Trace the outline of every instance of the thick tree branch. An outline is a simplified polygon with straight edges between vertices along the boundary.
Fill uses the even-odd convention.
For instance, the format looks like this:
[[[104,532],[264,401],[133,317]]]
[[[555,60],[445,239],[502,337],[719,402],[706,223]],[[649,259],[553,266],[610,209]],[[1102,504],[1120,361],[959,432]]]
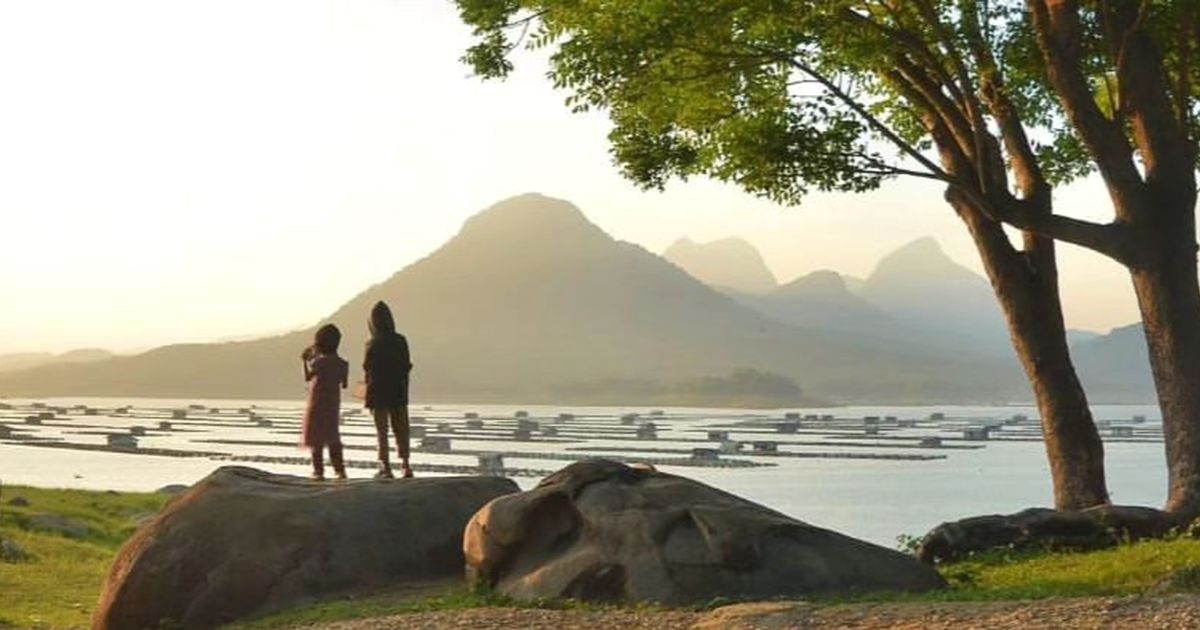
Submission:
[[[1130,221],[1142,210],[1142,180],[1133,160],[1133,153],[1119,124],[1105,117],[1096,104],[1091,90],[1083,73],[1080,46],[1079,4],[1077,0],[1028,0],[1035,34],[1046,63],[1048,75],[1058,94],[1068,118],[1087,146],[1110,192],[1119,218]]]
[[[945,132],[941,134],[932,136],[942,162],[942,168],[953,177],[957,183],[965,179],[973,184],[978,181],[974,171],[975,165],[973,157],[968,155],[957,139],[955,134],[934,105],[928,101],[924,93],[919,90],[898,70],[884,72],[884,78],[889,81],[911,106],[919,110],[927,129],[937,126]]]
[[[962,14],[969,47],[981,77],[981,92],[983,100],[999,127],[1004,144],[1011,161],[1019,192],[1024,199],[1049,198],[1051,189],[1042,172],[1035,153],[1029,140],[1022,120],[1006,91],[1002,74],[995,59],[991,44],[984,38],[975,7],[971,6]]]
[[[938,38],[957,76],[960,90],[963,95],[967,111],[975,137],[976,157],[981,167],[977,169],[980,186],[984,194],[990,194],[998,187],[993,169],[983,167],[983,161],[989,159],[987,152],[988,142],[984,136],[988,133],[980,102],[976,96],[976,90],[967,67],[947,28],[929,0],[913,0],[927,24]]]
[[[1100,224],[1046,212],[1033,204],[1017,203],[1002,209],[994,218],[1016,228],[1057,240],[1081,246],[1103,254],[1124,265],[1136,265],[1142,254],[1133,240],[1130,226],[1119,223]]]
[[[1145,170],[1145,181],[1152,185],[1160,183],[1170,186],[1194,185],[1187,133],[1178,123],[1174,110],[1162,52],[1146,29],[1149,7],[1147,2],[1136,8],[1131,2],[1101,2],[1109,45],[1114,52],[1118,86],[1123,109],[1129,114],[1134,139]]]
[[[917,64],[936,77],[938,84],[944,86],[952,100],[961,111],[966,109],[966,100],[945,67],[945,62],[934,53],[923,40],[904,26],[902,17],[894,7],[887,3],[881,3],[887,14],[896,22],[897,26],[889,26],[855,11],[847,9],[845,13],[853,21],[867,26],[880,33],[889,44],[900,43],[914,55],[913,63]]]
[[[979,153],[976,144],[977,138],[965,113],[954,104],[942,91],[939,85],[912,62],[903,56],[899,55],[893,57],[895,70],[904,81],[923,97],[923,101],[933,108],[946,123],[963,153],[973,158]]]

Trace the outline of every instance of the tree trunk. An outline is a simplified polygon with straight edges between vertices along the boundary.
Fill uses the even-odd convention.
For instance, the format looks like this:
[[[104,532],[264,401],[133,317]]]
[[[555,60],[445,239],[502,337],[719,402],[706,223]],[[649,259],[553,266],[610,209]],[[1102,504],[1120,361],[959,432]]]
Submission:
[[[1082,387],[1070,357],[1060,299],[1054,241],[1026,233],[1024,251],[1016,250],[1008,240],[1001,225],[950,194],[951,201],[971,233],[1006,319],[1013,345],[1032,387],[1041,418],[1044,440],[1053,480],[1055,507],[1061,510],[1077,510],[1109,503],[1105,477],[1103,446]]]
[[[1152,371],[1162,415],[1169,484],[1166,510],[1190,517],[1200,514],[1200,286],[1197,276],[1194,206],[1196,197],[1192,193],[1170,203],[1175,208],[1164,208],[1151,219],[1152,225],[1139,227],[1153,233],[1150,261],[1130,269],[1142,317]]]

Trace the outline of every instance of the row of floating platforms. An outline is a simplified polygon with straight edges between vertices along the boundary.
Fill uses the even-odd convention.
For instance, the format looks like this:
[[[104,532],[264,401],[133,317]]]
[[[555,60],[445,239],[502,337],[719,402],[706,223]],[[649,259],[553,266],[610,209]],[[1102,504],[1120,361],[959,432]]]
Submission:
[[[673,411],[654,410],[642,413],[591,411],[585,413],[518,410],[501,414],[440,407],[412,407],[411,434],[417,454],[471,458],[472,464],[427,464],[440,472],[499,474],[533,476],[549,472],[535,468],[505,467],[511,460],[577,460],[600,456],[661,466],[692,466],[722,468],[755,468],[792,458],[922,461],[943,459],[952,451],[984,449],[989,442],[1041,440],[1040,421],[1018,413],[1002,418],[956,417],[937,412],[918,418],[883,415],[840,417],[833,414]],[[296,448],[303,410],[298,405],[221,407],[197,404],[176,407],[65,405],[36,402],[20,404],[0,400],[0,441],[11,444],[167,456],[208,457],[215,460],[292,463],[305,458],[269,454],[269,449]],[[1163,440],[1160,425],[1134,414],[1127,419],[1098,421],[1102,435],[1109,441],[1150,442]],[[343,435],[349,450],[374,451],[373,421],[364,409],[347,407],[343,411]],[[252,448],[263,452],[225,452],[220,445]],[[492,443],[507,445],[492,449],[480,448]],[[356,465],[366,468],[374,462],[363,460]]]

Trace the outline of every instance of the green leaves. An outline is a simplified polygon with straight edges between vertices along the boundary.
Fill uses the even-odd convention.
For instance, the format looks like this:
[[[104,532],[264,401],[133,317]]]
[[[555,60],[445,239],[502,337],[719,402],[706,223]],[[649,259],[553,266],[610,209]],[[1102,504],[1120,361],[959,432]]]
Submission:
[[[882,156],[869,148],[874,135],[847,106],[812,84],[790,61],[796,54],[821,55],[822,38],[842,23],[834,16],[847,2],[756,0],[643,0],[616,2],[597,0],[457,0],[463,17],[479,37],[463,59],[485,78],[503,77],[513,68],[506,56],[524,32],[530,47],[555,47],[550,75],[556,87],[567,91],[566,105],[576,111],[607,110],[614,125],[610,137],[612,155],[626,176],[643,187],[662,187],[669,179],[703,175],[738,184],[746,190],[785,203],[797,203],[810,190],[868,190],[890,175]],[[531,35],[525,30],[535,21]]]
[[[931,162],[914,165],[931,147],[931,123],[969,125],[1000,141],[1001,125],[994,110],[977,104],[981,119],[975,119],[970,102],[981,100],[986,85],[1024,129],[1043,175],[1052,183],[1065,182],[1091,171],[1093,161],[1064,115],[1050,85],[1023,0],[682,0],[456,0],[464,21],[473,26],[478,39],[463,58],[481,77],[502,78],[513,69],[507,55],[518,45],[552,49],[550,77],[556,87],[567,92],[566,103],[573,111],[605,110],[612,119],[611,153],[627,177],[645,187],[661,187],[672,177],[710,176],[783,203],[796,203],[811,190],[864,191],[901,171],[932,173]],[[1105,112],[1115,117],[1119,102],[1107,54],[1096,9],[1083,5],[1081,61],[1086,75],[1101,78],[1093,89]],[[1187,74],[1200,69],[1200,44],[1186,39],[1178,23],[1193,15],[1179,1],[1163,1],[1170,9],[1150,13],[1157,27],[1182,35],[1167,57]],[[957,133],[958,152],[974,162],[974,171],[1007,162],[1011,156],[981,157],[972,145],[978,132]],[[1196,92],[1200,77],[1183,88]]]

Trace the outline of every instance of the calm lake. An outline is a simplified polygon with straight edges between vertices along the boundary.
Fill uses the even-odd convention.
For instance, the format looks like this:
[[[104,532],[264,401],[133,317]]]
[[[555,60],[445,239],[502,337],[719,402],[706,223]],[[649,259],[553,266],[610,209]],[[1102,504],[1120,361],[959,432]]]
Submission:
[[[532,487],[542,475],[583,457],[606,456],[628,461],[651,461],[662,471],[687,476],[763,504],[796,518],[891,547],[899,534],[921,534],[944,520],[989,513],[1002,513],[1051,504],[1051,485],[1034,409],[1029,406],[848,407],[765,411],[681,408],[454,405],[412,405],[413,427],[422,427],[428,437],[449,437],[448,452],[414,451],[419,476],[473,472],[482,453],[502,453],[504,466],[522,487]],[[297,447],[301,401],[114,399],[1,400],[0,425],[8,427],[9,437],[0,429],[0,482],[10,484],[149,492],[167,484],[195,482],[222,464],[250,465],[276,472],[307,475],[306,454]],[[1105,439],[1108,479],[1114,503],[1159,506],[1166,497],[1166,479],[1159,412],[1155,406],[1100,405],[1093,408]],[[374,456],[371,421],[348,405],[342,431],[354,477],[369,477]],[[105,451],[109,435],[126,435],[137,433],[137,450],[126,452]],[[986,439],[967,435],[969,429],[991,428]]]

